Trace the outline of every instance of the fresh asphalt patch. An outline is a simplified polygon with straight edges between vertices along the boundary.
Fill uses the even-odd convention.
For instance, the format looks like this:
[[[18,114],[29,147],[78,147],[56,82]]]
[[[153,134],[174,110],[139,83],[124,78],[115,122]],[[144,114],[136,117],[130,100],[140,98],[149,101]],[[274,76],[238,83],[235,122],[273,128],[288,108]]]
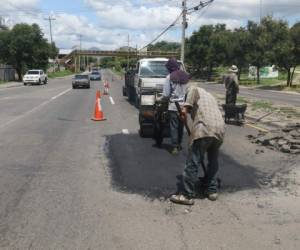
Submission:
[[[107,147],[106,152],[109,159],[109,165],[113,188],[119,191],[137,194],[153,199],[166,199],[172,194],[178,191],[178,187],[181,187],[182,174],[187,154],[186,148],[176,156],[171,155],[168,151],[168,145],[166,144],[161,148],[157,148],[153,146],[154,142],[151,138],[142,138],[137,134],[115,134],[107,137]],[[233,159],[232,157],[221,152],[220,157],[220,170],[219,174],[222,182],[221,192],[226,193],[260,188],[259,184],[263,178],[263,174],[258,172],[255,167],[241,164]],[[203,174],[200,166],[199,171],[199,176]]]

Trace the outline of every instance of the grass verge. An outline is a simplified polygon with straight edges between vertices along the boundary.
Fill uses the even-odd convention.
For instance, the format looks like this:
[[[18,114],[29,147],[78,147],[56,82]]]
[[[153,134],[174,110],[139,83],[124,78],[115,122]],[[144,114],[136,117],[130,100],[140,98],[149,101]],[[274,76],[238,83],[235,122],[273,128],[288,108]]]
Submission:
[[[119,76],[120,76],[120,77],[124,75],[125,72],[122,70],[119,71],[115,69],[111,69],[113,72],[114,73]]]
[[[254,111],[255,110],[261,109],[263,110],[272,111],[276,109],[274,108],[272,103],[270,102],[258,100],[253,102],[252,101],[251,105]]]
[[[74,74],[73,72],[68,70],[66,70],[62,71],[52,72],[48,73],[48,78],[51,78],[62,77]]]

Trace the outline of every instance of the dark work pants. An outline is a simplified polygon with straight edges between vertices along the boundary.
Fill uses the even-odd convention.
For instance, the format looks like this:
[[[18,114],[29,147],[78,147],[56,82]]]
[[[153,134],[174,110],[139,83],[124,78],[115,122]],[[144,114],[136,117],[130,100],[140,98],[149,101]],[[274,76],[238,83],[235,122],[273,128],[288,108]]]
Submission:
[[[208,160],[207,169],[207,175],[204,181],[204,188],[207,193],[213,193],[217,192],[217,181],[216,177],[219,167],[218,161],[219,151],[222,142],[213,137],[208,137],[195,140],[189,150],[185,168],[183,172],[183,193],[190,197],[194,197],[197,193],[197,185],[199,182],[199,169],[201,166],[201,161],[205,162],[204,161],[205,154],[207,154],[207,162]]]
[[[181,145],[183,136],[183,130],[184,126],[182,121],[180,120],[176,111],[169,111],[170,127],[171,143],[173,147],[177,147],[177,146]]]
[[[235,105],[236,104],[237,96],[237,92],[235,91],[227,91],[226,94],[226,104],[231,104]]]

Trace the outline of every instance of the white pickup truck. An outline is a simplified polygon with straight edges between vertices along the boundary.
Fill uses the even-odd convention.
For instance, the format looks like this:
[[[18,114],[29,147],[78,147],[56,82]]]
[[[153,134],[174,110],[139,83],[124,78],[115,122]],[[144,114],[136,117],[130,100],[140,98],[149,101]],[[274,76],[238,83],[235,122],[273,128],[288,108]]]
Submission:
[[[141,136],[153,134],[153,110],[155,101],[155,97],[157,93],[162,93],[164,84],[165,84],[167,75],[169,74],[165,65],[169,59],[165,58],[147,58],[145,59],[140,59],[137,64],[136,69],[131,71],[126,74],[125,79],[125,85],[123,88],[123,95],[128,97],[129,101],[135,104],[135,105],[139,110],[139,116],[140,134]],[[182,69],[185,69],[182,63],[178,61]]]
[[[36,70],[31,70],[27,71],[23,78],[23,82],[25,86],[29,84],[39,84],[39,85],[43,84],[47,84],[48,79],[47,76],[43,70],[38,69]]]

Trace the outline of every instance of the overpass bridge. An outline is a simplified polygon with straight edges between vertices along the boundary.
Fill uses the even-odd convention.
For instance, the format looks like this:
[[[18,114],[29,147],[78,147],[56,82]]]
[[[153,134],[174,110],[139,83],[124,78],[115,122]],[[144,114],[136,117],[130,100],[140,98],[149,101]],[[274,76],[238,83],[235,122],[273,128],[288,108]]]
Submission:
[[[66,63],[68,64],[73,63],[75,67],[76,72],[79,68],[81,58],[90,56],[95,57],[117,57],[138,58],[136,59],[143,58],[147,58],[164,57],[168,58],[172,57],[179,58],[180,56],[180,52],[174,51],[176,52],[154,51],[122,51],[114,50],[116,51],[86,50],[73,50],[72,52],[62,58],[61,61],[62,63]]]

